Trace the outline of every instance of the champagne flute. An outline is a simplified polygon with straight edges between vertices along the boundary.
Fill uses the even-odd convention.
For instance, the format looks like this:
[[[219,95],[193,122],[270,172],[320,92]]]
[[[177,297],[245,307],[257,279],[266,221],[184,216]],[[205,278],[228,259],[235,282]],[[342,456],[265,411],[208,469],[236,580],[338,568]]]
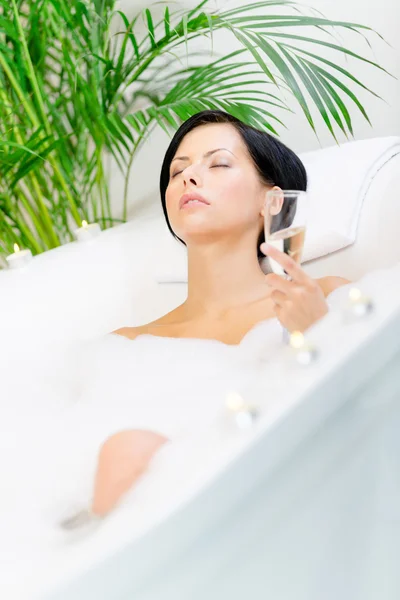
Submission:
[[[276,248],[290,256],[296,262],[300,265],[304,246],[306,233],[307,217],[307,195],[305,191],[273,189],[268,191],[264,209],[264,227],[265,241]],[[270,270],[287,278],[287,274],[279,264],[268,257]]]
[[[264,208],[264,227],[265,241],[279,250],[290,256],[296,263],[301,264],[301,260],[304,247],[306,233],[308,201],[306,191],[294,190],[283,190],[279,189],[273,189],[268,192]],[[281,265],[268,256],[268,270],[289,279],[288,275]],[[284,328],[283,338],[284,342],[288,343],[290,335],[288,331]]]

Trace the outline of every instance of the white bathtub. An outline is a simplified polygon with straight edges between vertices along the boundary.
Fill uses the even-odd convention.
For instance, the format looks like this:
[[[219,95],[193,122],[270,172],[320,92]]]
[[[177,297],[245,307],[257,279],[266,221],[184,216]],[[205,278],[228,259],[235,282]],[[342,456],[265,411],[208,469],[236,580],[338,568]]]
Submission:
[[[282,401],[274,411],[267,412],[228,463],[188,497],[179,499],[167,516],[142,535],[99,559],[83,558],[81,564],[65,570],[31,587],[18,584],[18,595],[3,585],[0,569],[0,598],[28,600],[201,600],[239,599],[310,600],[397,600],[400,596],[400,577],[397,566],[400,547],[400,375],[400,285],[382,287],[367,279],[362,287],[373,297],[376,309],[369,319],[346,325],[338,308],[311,332],[321,354],[319,361],[308,369],[293,369],[293,380],[282,382]],[[25,360],[39,345],[55,338],[83,340],[125,325],[146,321],[180,301],[185,296],[185,284],[158,284],[155,277],[159,251],[156,243],[160,225],[150,209],[141,219],[104,234],[90,245],[73,244],[36,259],[24,272],[0,272],[0,363],[4,369],[10,361]],[[399,246],[370,248],[368,229],[376,231],[379,214],[381,240],[385,235],[385,220],[398,217],[398,200],[393,191],[399,185],[399,156],[377,174],[368,192],[357,238],[356,244],[307,266],[313,274],[323,267],[324,273],[360,277],[372,266],[385,267],[400,261]],[[382,212],[382,200],[384,187],[391,192]],[[262,398],[263,386],[254,391],[255,400]],[[13,399],[1,397],[2,408]],[[399,279],[399,269],[391,271]]]
[[[314,367],[293,369],[293,387],[282,385],[282,401],[277,409],[263,415],[253,435],[249,435],[238,453],[200,489],[178,503],[167,517],[141,536],[94,562],[87,556],[81,565],[64,574],[50,592],[39,597],[48,600],[126,600],[215,599],[270,598],[286,600],[398,600],[400,592],[400,578],[397,559],[400,549],[400,332],[400,288],[398,284],[396,294],[375,293],[375,313],[369,320],[338,328],[339,313],[333,313],[313,332],[312,339],[321,349],[321,358]],[[22,598],[32,598],[28,591]]]

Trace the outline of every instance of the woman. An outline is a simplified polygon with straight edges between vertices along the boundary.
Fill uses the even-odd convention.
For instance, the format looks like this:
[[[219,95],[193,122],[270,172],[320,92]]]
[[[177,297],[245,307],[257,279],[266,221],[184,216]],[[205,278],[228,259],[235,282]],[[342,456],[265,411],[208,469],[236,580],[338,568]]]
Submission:
[[[164,213],[170,232],[187,246],[188,260],[188,296],[183,304],[155,321],[139,327],[125,327],[114,333],[132,340],[143,334],[162,337],[214,339],[229,345],[237,345],[252,328],[261,321],[277,319],[290,331],[305,331],[328,312],[326,296],[339,286],[349,282],[339,277],[327,277],[314,281],[292,259],[263,242],[263,210],[267,192],[273,188],[307,190],[307,178],[305,169],[299,158],[279,141],[268,134],[255,129],[222,111],[205,111],[193,116],[181,126],[172,139],[162,166],[160,186]],[[111,436],[103,445],[99,456],[92,509],[95,514],[104,515],[111,510],[144,470],[155,452],[166,441],[165,437],[150,431],[128,430]],[[266,275],[261,271],[259,250],[280,263],[291,277],[290,282],[275,274]],[[279,213],[285,219],[285,205]]]

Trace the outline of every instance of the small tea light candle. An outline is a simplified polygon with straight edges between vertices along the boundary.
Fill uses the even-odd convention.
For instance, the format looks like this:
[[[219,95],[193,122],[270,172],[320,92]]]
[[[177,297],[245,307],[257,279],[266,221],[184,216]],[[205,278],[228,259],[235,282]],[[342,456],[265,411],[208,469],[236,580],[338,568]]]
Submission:
[[[252,406],[246,403],[240,395],[236,392],[231,392],[226,395],[225,406],[231,418],[232,416],[237,428],[244,429],[251,427],[259,416],[259,412],[255,406]]]
[[[370,313],[373,309],[373,305],[371,299],[367,297],[362,293],[360,289],[356,288],[351,288],[349,292],[347,310],[353,316],[357,318],[359,317],[363,317]]]
[[[86,242],[91,240],[100,235],[101,231],[99,224],[95,223],[89,224],[84,219],[82,222],[82,227],[74,231],[77,240],[80,242]]]
[[[6,260],[10,269],[16,269],[25,267],[33,258],[31,251],[29,249],[23,250],[19,248],[18,244],[14,244],[14,253],[6,257]]]
[[[316,347],[307,342],[303,334],[298,331],[294,331],[290,336],[289,342],[290,346],[295,352],[296,361],[302,366],[308,366],[317,359],[318,353]]]

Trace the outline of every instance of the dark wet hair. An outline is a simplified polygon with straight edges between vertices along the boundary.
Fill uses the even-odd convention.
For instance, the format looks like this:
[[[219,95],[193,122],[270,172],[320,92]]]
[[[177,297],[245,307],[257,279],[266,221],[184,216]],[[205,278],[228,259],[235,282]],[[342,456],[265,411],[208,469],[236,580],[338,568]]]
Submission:
[[[266,185],[277,186],[283,189],[307,191],[307,175],[304,165],[296,154],[275,137],[246,124],[228,113],[218,110],[205,110],[194,115],[184,122],[175,133],[166,152],[162,166],[160,180],[160,190],[162,206],[167,225],[170,231],[175,238],[184,243],[175,233],[171,227],[167,212],[165,195],[170,178],[170,166],[180,144],[184,137],[195,128],[205,124],[226,123],[232,125],[242,137],[261,179]],[[293,220],[294,212],[284,205],[280,213],[273,218],[272,226],[274,231],[289,227]],[[264,232],[261,232],[258,242],[258,255],[261,256],[259,249],[260,244],[264,241]]]

